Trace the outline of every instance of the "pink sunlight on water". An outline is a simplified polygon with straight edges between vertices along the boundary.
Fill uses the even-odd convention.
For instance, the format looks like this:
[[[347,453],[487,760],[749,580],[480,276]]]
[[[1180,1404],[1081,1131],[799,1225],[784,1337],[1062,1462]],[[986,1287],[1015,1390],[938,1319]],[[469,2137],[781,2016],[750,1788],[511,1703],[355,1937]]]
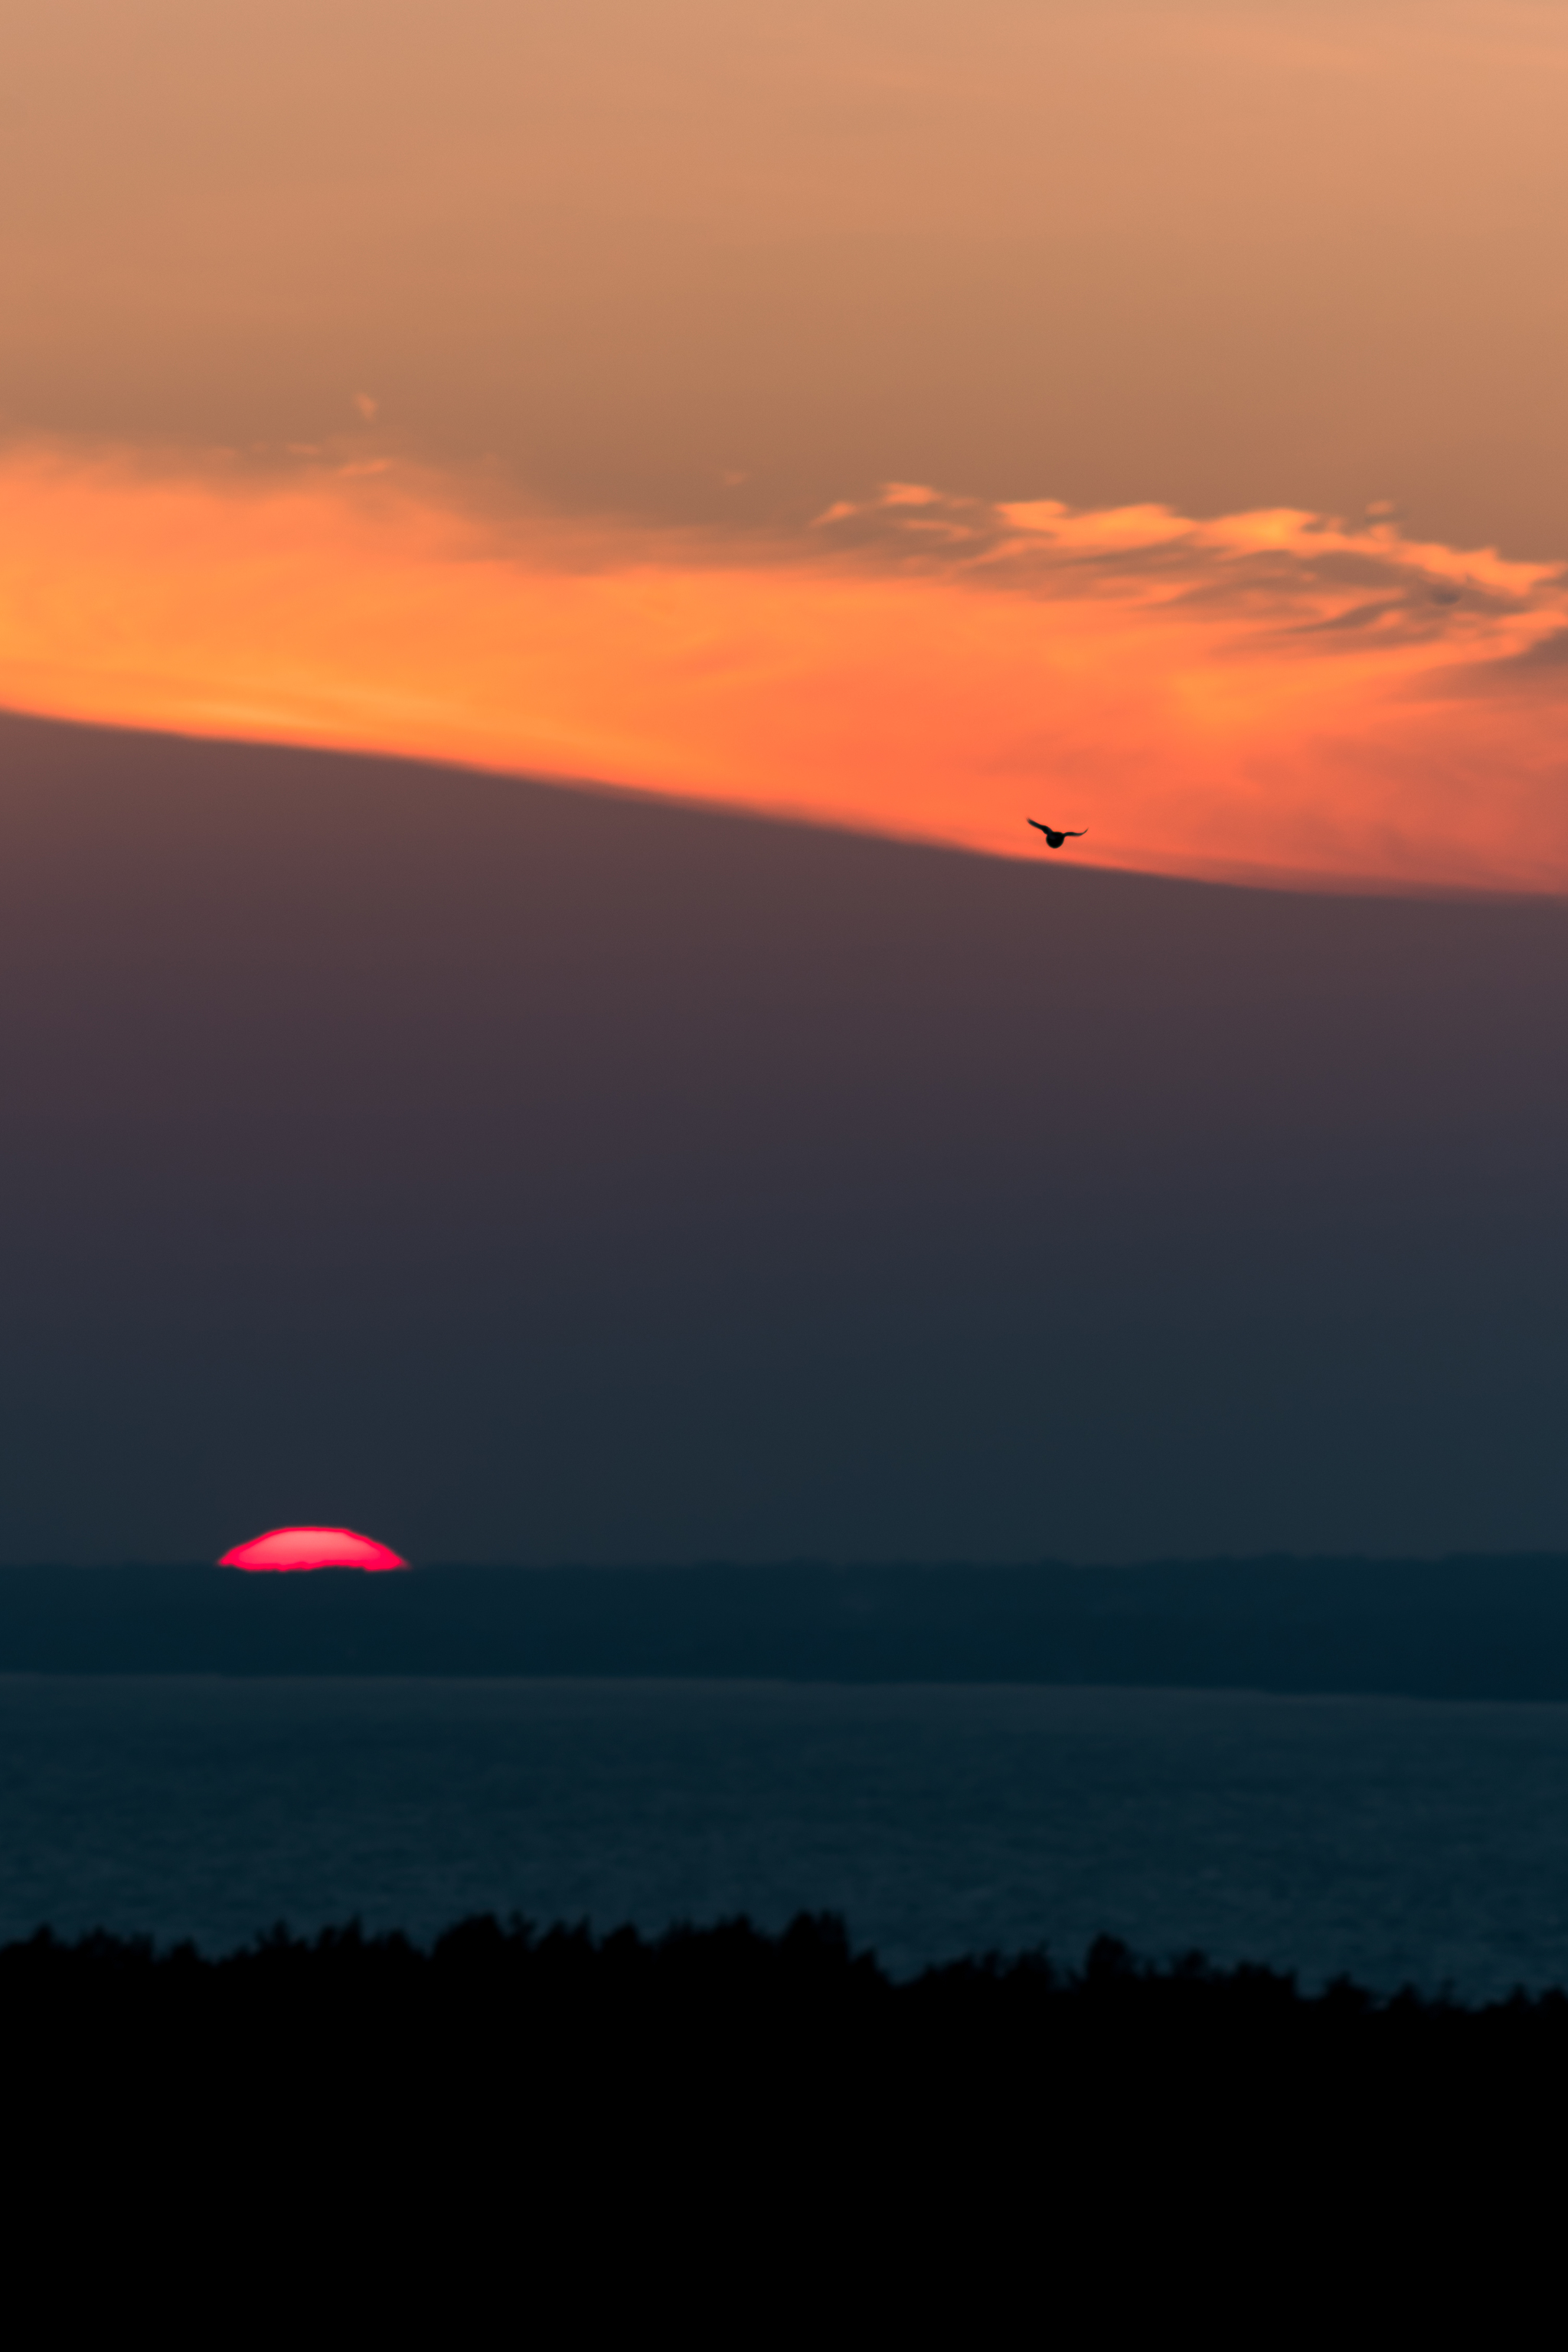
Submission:
[[[368,1571],[405,1570],[409,1563],[384,1544],[347,1529],[336,1528],[300,1527],[272,1530],[237,1547],[223,1555],[216,1564],[247,1571],[300,1571],[330,1569],[354,1569]]]

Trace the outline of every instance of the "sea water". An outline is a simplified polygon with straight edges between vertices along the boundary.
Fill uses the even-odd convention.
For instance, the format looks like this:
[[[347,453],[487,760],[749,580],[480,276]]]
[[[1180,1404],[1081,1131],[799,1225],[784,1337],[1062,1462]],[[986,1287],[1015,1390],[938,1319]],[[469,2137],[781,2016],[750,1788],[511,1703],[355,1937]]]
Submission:
[[[227,1950],[279,1920],[300,1931],[351,1918],[424,1937],[475,1911],[649,1929],[744,1913],[774,1927],[801,1909],[833,1910],[898,1973],[958,1954],[1044,1947],[1069,1964],[1103,1931],[1158,1958],[1192,1948],[1294,1969],[1310,1984],[1343,1970],[1377,1988],[1449,1986],[1468,1998],[1568,1980],[1568,1706],[1117,1689],[603,1680],[0,1676],[0,1937],[102,1927]]]

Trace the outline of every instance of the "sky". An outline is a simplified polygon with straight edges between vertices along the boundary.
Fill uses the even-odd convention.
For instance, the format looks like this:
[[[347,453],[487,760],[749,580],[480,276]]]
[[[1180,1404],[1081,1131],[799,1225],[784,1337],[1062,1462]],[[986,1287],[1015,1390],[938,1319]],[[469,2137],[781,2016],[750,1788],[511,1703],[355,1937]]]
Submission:
[[[717,0],[589,0],[570,11],[500,0],[236,0],[218,12],[187,0],[65,0],[16,25],[0,121],[4,376],[0,376],[0,705],[42,715],[397,753],[638,788],[1016,856],[1037,854],[1025,814],[1089,828],[1078,856],[1121,869],[1322,887],[1561,893],[1568,884],[1562,739],[1568,675],[1568,487],[1560,447],[1568,323],[1557,246],[1567,186],[1568,19],[1560,6],[1393,1],[808,0],[740,11]]]
[[[345,1525],[430,1562],[1079,1559],[1568,1549],[1562,1451],[1568,1299],[1567,908],[1552,898],[1289,893],[1028,862],[417,762],[0,719],[0,1560],[210,1559],[269,1526]]]
[[[56,0],[9,23],[0,113],[0,1559],[208,1559],[280,1522],[358,1526],[414,1559],[1005,1559],[1568,1548],[1561,1465],[1568,1003],[1568,10],[1507,0]],[[1054,856],[1027,817],[1085,833]]]

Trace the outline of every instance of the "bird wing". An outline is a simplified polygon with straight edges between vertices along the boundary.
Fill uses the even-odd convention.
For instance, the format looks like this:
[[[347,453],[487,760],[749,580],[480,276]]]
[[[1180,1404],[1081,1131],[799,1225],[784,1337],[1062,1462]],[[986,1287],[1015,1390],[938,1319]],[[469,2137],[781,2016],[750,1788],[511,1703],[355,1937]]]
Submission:
[[[1048,832],[1050,828],[1037,821],[1030,819],[1025,822],[1032,827],[1044,833]]]
[[[1074,831],[1064,829],[1064,837],[1086,837],[1087,829],[1080,829]]]

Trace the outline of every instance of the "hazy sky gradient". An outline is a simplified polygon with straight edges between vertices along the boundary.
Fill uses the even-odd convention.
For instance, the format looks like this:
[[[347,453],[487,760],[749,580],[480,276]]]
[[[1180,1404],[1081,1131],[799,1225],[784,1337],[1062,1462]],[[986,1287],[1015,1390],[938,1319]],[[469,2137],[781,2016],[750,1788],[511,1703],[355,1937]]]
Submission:
[[[531,0],[60,0],[12,24],[3,116],[8,417],[16,426],[242,446],[340,435],[368,390],[390,432],[431,461],[496,457],[521,485],[573,504],[712,518],[735,507],[792,513],[900,478],[993,499],[1051,496],[1090,506],[1163,500],[1196,513],[1279,504],[1344,512],[1393,498],[1422,535],[1550,558],[1568,554],[1561,432],[1568,314],[1559,247],[1567,186],[1568,19],[1560,6],[1343,0],[1125,5],[1123,0],[804,0],[740,11],[721,0],[584,0],[567,11]]]
[[[834,0],[739,11],[716,0],[587,0],[571,10],[494,1],[229,0],[63,0],[14,26],[0,131],[7,562],[0,698],[22,709],[541,767],[1007,849],[1024,805],[1092,827],[1087,855],[1160,870],[1561,890],[1568,877],[1561,733],[1563,579],[1496,569],[1568,559],[1568,483],[1561,457],[1568,312],[1558,248],[1568,185],[1568,17],[1561,7],[1303,1],[1226,6]],[[1274,578],[1179,530],[1158,582],[1111,579],[1104,561],[996,584],[912,535],[817,528],[831,507],[879,507],[889,482],[929,486],[960,510],[1054,500],[1086,512],[1100,555],[1127,509],[1300,518]],[[1363,554],[1376,532],[1418,551]]]

